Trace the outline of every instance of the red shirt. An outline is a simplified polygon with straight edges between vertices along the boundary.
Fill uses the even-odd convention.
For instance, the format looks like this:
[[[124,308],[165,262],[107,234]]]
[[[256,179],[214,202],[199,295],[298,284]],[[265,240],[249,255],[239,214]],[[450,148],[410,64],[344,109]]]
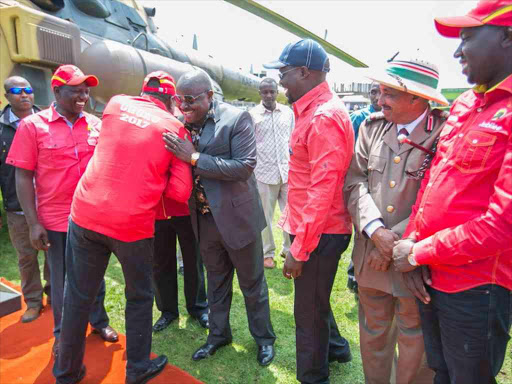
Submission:
[[[170,219],[174,216],[189,216],[190,214],[189,208],[187,203],[178,202],[172,199],[162,197],[157,207],[156,220],[163,220]]]
[[[512,75],[487,92],[478,87],[461,95],[452,106],[450,115],[441,133],[437,153],[433,160],[430,171],[425,176],[404,237],[415,231],[419,242],[414,245],[415,258],[419,264],[430,265],[433,287],[444,292],[457,292],[486,284],[496,284],[512,290]]]
[[[122,95],[112,98],[105,108],[101,132],[97,148],[85,173],[78,185],[73,200],[71,211],[72,220],[81,227],[97,232],[121,241],[130,242],[153,237],[156,208],[163,194],[180,202],[187,202],[192,189],[192,178],[190,165],[178,159],[165,149],[162,134],[167,131],[176,133],[179,137],[190,139],[188,132],[179,121],[168,112],[162,102],[149,96],[134,97]]]
[[[291,253],[296,260],[307,261],[311,252],[317,247],[322,234],[350,234],[352,230],[351,219],[343,199],[342,189],[346,173],[352,157],[354,145],[354,134],[348,113],[342,101],[331,92],[327,83],[323,82],[300,98],[293,106],[296,124],[290,139],[290,155],[288,189],[288,202],[278,225],[287,232],[296,236],[290,249]]]
[[[6,161],[8,164],[34,172],[38,220],[48,230],[60,232],[67,232],[71,204],[74,191],[92,156],[96,145],[102,122],[96,117],[85,112],[72,124],[57,112],[52,104],[50,108],[24,118],[19,125]]]

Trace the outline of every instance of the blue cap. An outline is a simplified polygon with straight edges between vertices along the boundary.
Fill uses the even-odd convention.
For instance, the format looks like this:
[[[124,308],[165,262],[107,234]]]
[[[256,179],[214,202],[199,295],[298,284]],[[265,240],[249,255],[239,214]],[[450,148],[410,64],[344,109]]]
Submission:
[[[280,55],[279,60],[263,65],[266,69],[279,69],[286,66],[300,67],[304,66],[312,70],[327,72],[330,71],[327,53],[321,45],[312,39],[304,39],[294,43],[289,43]]]

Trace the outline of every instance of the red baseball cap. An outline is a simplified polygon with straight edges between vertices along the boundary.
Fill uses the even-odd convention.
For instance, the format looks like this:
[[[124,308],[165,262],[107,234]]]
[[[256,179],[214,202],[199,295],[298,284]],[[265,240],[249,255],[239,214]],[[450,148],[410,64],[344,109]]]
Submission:
[[[58,67],[51,79],[51,88],[53,89],[60,86],[67,85],[73,86],[81,84],[85,82],[89,87],[95,87],[100,83],[97,77],[93,75],[86,75],[77,67],[73,65],[63,65]]]
[[[454,17],[435,18],[435,25],[438,32],[445,37],[459,38],[461,28],[476,27],[485,25],[508,26],[512,26],[512,0],[480,0],[475,8],[466,15]]]
[[[174,78],[169,74],[163,71],[156,71],[147,75],[144,80],[142,88],[142,92],[154,92],[174,96],[176,93],[176,87]],[[147,85],[150,80],[155,78],[159,80],[160,84],[158,88],[156,87],[150,87]]]

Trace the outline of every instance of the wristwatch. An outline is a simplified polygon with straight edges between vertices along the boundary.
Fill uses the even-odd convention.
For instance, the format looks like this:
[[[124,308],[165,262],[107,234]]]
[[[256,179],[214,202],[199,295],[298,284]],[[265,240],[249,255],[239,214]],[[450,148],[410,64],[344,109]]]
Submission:
[[[418,266],[418,264],[415,259],[414,250],[414,244],[411,248],[410,252],[408,256],[408,262],[413,266]]]
[[[198,152],[194,152],[194,154],[193,152],[191,156],[191,160],[190,162],[192,166],[195,166],[200,156],[200,153]]]

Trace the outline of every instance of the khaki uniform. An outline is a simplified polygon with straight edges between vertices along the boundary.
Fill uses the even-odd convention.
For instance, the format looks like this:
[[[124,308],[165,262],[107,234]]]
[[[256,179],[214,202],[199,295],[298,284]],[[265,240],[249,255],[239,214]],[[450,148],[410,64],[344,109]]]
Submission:
[[[399,384],[416,383],[432,383],[433,373],[425,366],[424,347],[418,310],[415,300],[405,286],[400,273],[395,272],[392,265],[386,272],[376,271],[367,265],[369,254],[375,246],[362,230],[375,219],[381,219],[385,227],[402,237],[422,180],[421,169],[425,170],[424,162],[426,153],[407,144],[400,145],[396,125],[385,120],[383,113],[374,113],[362,124],[354,155],[344,183],[345,200],[356,229],[353,257],[356,279],[359,286],[359,314],[361,347],[366,383],[376,384],[395,382]],[[412,141],[429,149],[433,146],[447,115],[439,110],[429,110],[426,116],[414,129],[408,137]],[[396,377],[391,378],[393,359],[397,343],[399,355],[396,367]]]

